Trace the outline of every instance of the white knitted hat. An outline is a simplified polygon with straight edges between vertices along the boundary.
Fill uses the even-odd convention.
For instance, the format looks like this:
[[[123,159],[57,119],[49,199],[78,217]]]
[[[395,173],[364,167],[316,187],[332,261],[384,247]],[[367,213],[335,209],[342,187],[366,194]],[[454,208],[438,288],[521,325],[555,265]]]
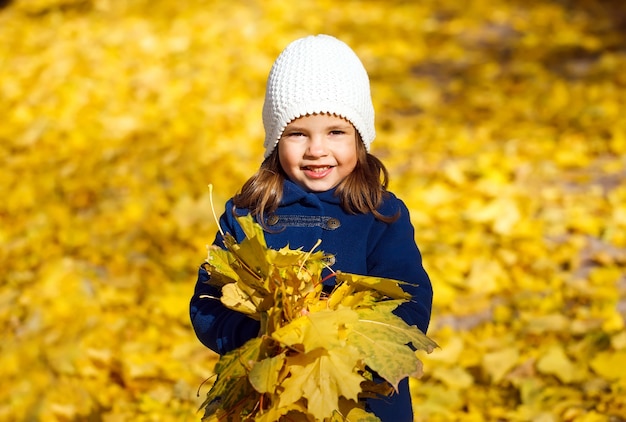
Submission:
[[[298,39],[287,46],[274,62],[267,81],[265,100],[263,108],[263,122],[265,129],[265,158],[269,156],[275,148],[286,126],[293,120],[304,115],[318,113],[332,113],[347,119],[356,128],[367,150],[375,137],[374,110],[371,98],[369,79],[365,68],[353,50],[345,43],[329,35],[317,35]]]

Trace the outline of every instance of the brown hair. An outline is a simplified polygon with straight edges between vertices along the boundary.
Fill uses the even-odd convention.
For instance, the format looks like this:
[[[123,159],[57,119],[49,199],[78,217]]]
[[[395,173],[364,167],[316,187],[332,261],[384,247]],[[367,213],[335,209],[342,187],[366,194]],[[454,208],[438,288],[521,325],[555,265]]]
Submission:
[[[365,147],[357,134],[357,163],[354,169],[337,187],[335,195],[340,197],[341,205],[346,212],[353,214],[366,213],[370,212],[378,219],[384,222],[393,222],[398,218],[398,214],[391,216],[382,215],[378,210],[387,194],[386,190],[389,178],[387,169],[379,159],[366,151]],[[282,197],[283,183],[287,176],[280,164],[277,147],[273,152],[265,159],[256,173],[245,182],[240,191],[233,198],[234,206],[241,208],[247,208],[264,226],[264,215],[273,213],[277,209]]]

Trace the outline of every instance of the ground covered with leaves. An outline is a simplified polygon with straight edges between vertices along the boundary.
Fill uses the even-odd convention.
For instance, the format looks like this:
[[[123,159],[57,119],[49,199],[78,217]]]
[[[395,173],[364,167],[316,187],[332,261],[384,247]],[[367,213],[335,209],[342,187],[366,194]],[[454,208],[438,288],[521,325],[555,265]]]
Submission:
[[[207,184],[215,185],[215,202],[223,204],[258,166],[263,154],[261,112],[265,79],[273,60],[289,41],[311,33],[329,33],[346,41],[356,50],[370,72],[379,134],[371,149],[391,170],[391,189],[407,202],[436,295],[430,335],[442,348],[423,356],[425,377],[412,381],[416,421],[626,421],[626,120],[626,29],[626,12],[621,1],[602,0],[354,1],[212,1],[6,0],[0,3],[0,187],[3,199],[0,203],[0,320],[4,336],[0,346],[0,419],[8,421],[194,421],[209,386],[200,384],[210,376],[217,357],[195,340],[186,309],[198,268],[217,229],[210,212]]]

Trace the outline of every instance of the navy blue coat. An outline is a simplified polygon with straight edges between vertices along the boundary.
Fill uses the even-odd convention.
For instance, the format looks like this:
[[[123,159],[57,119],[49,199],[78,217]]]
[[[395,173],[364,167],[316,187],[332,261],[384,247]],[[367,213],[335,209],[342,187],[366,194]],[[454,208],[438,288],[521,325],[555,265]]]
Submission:
[[[379,221],[371,214],[351,214],[344,211],[334,190],[318,193],[307,192],[291,181],[284,183],[283,198],[275,216],[268,216],[268,221],[276,231],[265,234],[268,247],[276,249],[289,245],[293,249],[311,250],[319,238],[322,242],[318,249],[335,256],[333,270],[395,279],[411,283],[402,287],[412,296],[412,301],[403,304],[393,311],[410,325],[415,325],[425,333],[429,325],[433,293],[430,280],[422,265],[421,255],[414,239],[414,229],[410,221],[408,209],[402,201],[390,193],[379,209],[380,214],[393,216],[399,213],[399,218],[390,224]],[[259,323],[243,314],[224,307],[219,301],[198,298],[202,295],[220,296],[220,290],[207,284],[209,276],[201,266],[190,306],[190,314],[193,327],[200,341],[213,351],[223,354],[242,345],[248,340],[258,335]],[[400,385],[400,392],[385,400],[369,400],[368,407],[383,421],[396,422],[413,421],[408,382],[406,378]],[[226,204],[226,210],[220,219],[220,226],[224,232],[230,233],[240,242],[246,237],[232,214],[232,200]],[[213,243],[223,247],[220,233]],[[237,209],[237,215],[245,215],[247,210]]]

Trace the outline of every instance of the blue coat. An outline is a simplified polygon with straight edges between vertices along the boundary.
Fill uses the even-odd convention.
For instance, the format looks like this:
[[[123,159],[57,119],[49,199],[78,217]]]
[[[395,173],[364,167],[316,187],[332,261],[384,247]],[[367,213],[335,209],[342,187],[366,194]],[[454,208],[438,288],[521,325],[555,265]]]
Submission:
[[[267,221],[277,231],[265,233],[268,247],[276,249],[289,245],[293,249],[301,247],[305,250],[312,249],[319,238],[322,242],[318,249],[335,255],[333,270],[382,277],[405,281],[412,284],[403,287],[414,299],[398,307],[394,312],[410,325],[416,325],[423,333],[427,331],[430,319],[433,292],[430,280],[422,265],[421,255],[414,239],[414,229],[410,221],[408,209],[402,201],[390,193],[378,211],[384,215],[393,216],[399,212],[399,218],[390,224],[378,220],[371,214],[349,214],[342,209],[338,197],[334,196],[334,190],[318,193],[307,192],[290,181],[285,181],[282,201],[274,216],[268,216]],[[240,346],[248,340],[258,335],[259,323],[243,314],[227,309],[218,301],[198,298],[202,295],[220,296],[219,289],[206,284],[210,276],[201,266],[190,306],[190,314],[193,327],[200,341],[216,353],[223,354]],[[368,400],[369,408],[383,421],[396,422],[413,421],[408,382],[406,378],[400,385],[400,392],[385,400]],[[231,199],[226,205],[226,210],[220,219],[220,227],[240,241],[246,237],[231,212],[233,204]],[[221,236],[218,232],[214,243],[223,247]],[[247,210],[237,209],[237,215],[245,215]]]

